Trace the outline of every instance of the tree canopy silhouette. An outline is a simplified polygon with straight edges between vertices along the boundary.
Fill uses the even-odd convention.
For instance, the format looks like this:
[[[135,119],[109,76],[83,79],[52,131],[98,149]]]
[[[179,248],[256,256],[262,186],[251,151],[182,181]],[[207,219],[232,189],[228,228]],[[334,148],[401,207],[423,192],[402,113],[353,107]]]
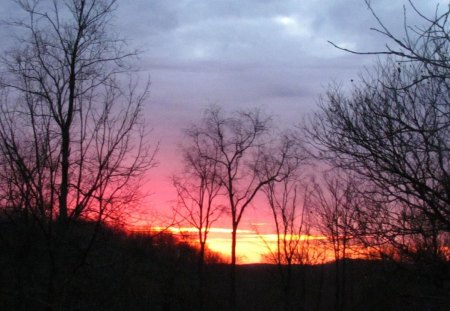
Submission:
[[[96,231],[71,245],[68,239],[74,223],[87,219],[99,223],[104,219],[119,219],[139,196],[139,181],[154,162],[155,149],[150,146],[142,113],[144,104],[147,97],[149,84],[138,86],[136,77],[131,76],[131,59],[137,53],[127,51],[125,42],[111,31],[111,19],[116,6],[116,0],[73,0],[63,1],[15,1],[28,18],[10,23],[18,35],[14,47],[8,50],[2,60],[0,132],[0,183],[1,213],[19,214],[37,221],[48,241],[49,260],[47,305],[49,309],[59,309],[63,304],[64,291],[74,270],[83,264],[95,238]]]
[[[448,259],[448,238],[450,231],[450,111],[449,56],[450,30],[447,23],[450,12],[448,8],[441,14],[437,9],[435,16],[427,17],[417,10],[411,2],[412,11],[420,16],[424,26],[409,25],[405,22],[405,32],[403,37],[397,37],[386,27],[367,2],[380,27],[377,31],[393,42],[394,46],[387,45],[387,51],[370,53],[388,56],[382,59],[346,91],[339,87],[330,87],[309,127],[310,136],[320,151],[317,155],[335,166],[355,172],[363,181],[359,188],[372,202],[359,207],[355,216],[360,224],[355,229],[369,244],[381,246],[388,243],[397,250],[396,255],[408,260],[429,262],[437,269],[433,273],[437,278],[441,278],[441,262]]]

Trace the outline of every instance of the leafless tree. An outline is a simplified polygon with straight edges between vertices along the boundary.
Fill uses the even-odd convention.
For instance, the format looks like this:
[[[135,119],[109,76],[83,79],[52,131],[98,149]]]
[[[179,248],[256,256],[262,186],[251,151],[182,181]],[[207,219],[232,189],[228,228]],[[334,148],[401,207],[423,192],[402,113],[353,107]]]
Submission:
[[[436,5],[436,9],[434,15],[430,16],[426,15],[417,8],[412,0],[409,0],[409,12],[406,6],[403,13],[404,25],[402,35],[397,35],[393,30],[389,29],[375,10],[372,5],[370,0],[365,0],[366,5],[379,26],[370,29],[381,35],[388,40],[384,50],[376,51],[357,51],[343,48],[330,41],[329,42],[337,48],[350,53],[364,55],[380,55],[391,56],[401,63],[408,63],[419,64],[422,68],[421,74],[413,79],[407,87],[431,78],[448,78],[448,71],[450,68],[448,60],[450,37],[450,31],[448,23],[448,19],[450,15],[450,7]],[[411,12],[416,16],[421,24],[417,24],[411,25],[408,21],[408,17]]]
[[[372,243],[381,242],[379,236],[397,250],[396,255],[409,253],[408,257],[432,258],[435,267],[442,267],[441,263],[447,257],[445,253],[450,227],[450,128],[449,47],[448,8],[441,14],[438,9],[433,17],[426,17],[410,2],[412,9],[421,19],[425,26],[408,25],[405,17],[405,32],[402,38],[397,37],[386,27],[367,1],[368,5],[379,24],[377,31],[393,42],[394,46],[387,46],[387,51],[367,53],[388,56],[380,61],[346,92],[338,87],[330,88],[309,129],[310,136],[319,150],[317,156],[338,167],[352,171],[367,181],[366,197],[375,201],[359,211],[360,229],[368,234],[372,233]],[[444,273],[432,273],[439,276]]]
[[[310,233],[311,224],[309,221],[309,214],[307,202],[307,195],[306,191],[301,191],[300,184],[288,179],[286,179],[278,184],[272,183],[264,190],[268,199],[274,220],[277,238],[275,250],[270,250],[273,262],[277,264],[282,286],[284,296],[283,300],[284,310],[290,310],[293,308],[291,302],[293,282],[293,266],[308,263],[309,242],[308,238]],[[299,203],[299,196],[303,196],[303,202]],[[296,294],[304,298],[303,292],[304,286],[301,293]],[[300,281],[304,280],[303,277]]]
[[[205,254],[208,235],[212,226],[224,212],[224,205],[218,200],[222,194],[222,185],[219,179],[221,175],[220,167],[217,162],[202,156],[202,148],[200,144],[200,133],[195,130],[188,129],[185,134],[186,138],[182,148],[184,170],[182,174],[173,177],[173,184],[177,191],[178,199],[178,203],[175,209],[175,214],[181,217],[182,223],[187,223],[191,226],[197,229],[197,233],[199,245],[199,259],[198,266],[199,288],[199,303],[200,309],[203,309],[203,273],[205,261]],[[220,151],[214,146],[212,146],[208,153],[216,158]]]
[[[182,221],[186,222],[198,230],[198,240],[200,247],[200,261],[204,262],[206,244],[209,231],[213,223],[222,215],[224,207],[216,200],[220,194],[221,186],[218,180],[219,173],[217,163],[211,161],[200,157],[196,153],[196,146],[184,149],[184,163],[185,167],[183,175],[173,177],[173,183],[176,188],[179,202],[176,208],[176,214],[182,217]]]
[[[298,141],[293,133],[286,133],[281,135],[279,141],[273,143],[273,145],[266,149],[264,164],[260,172],[262,179],[266,179],[270,177],[273,171],[273,163],[277,163],[277,151],[281,151],[287,156],[282,171],[283,179],[280,180],[276,179],[272,180],[263,186],[262,190],[265,195],[272,214],[277,236],[276,249],[272,249],[270,244],[267,245],[272,261],[277,264],[281,280],[284,296],[283,301],[285,310],[292,310],[291,296],[293,265],[303,263],[307,256],[307,251],[304,237],[309,234],[310,223],[308,223],[307,188],[300,183],[302,165],[303,167],[306,162],[306,155],[302,152]],[[303,198],[303,206],[299,201],[299,196]]]
[[[347,285],[347,260],[350,254],[350,248],[352,244],[354,230],[354,215],[360,206],[361,200],[357,180],[350,175],[341,173],[329,172],[324,174],[323,178],[319,181],[315,181],[315,188],[312,194],[312,202],[316,217],[316,226],[327,239],[330,243],[334,254],[335,270],[335,311],[344,310],[345,308]]]
[[[232,235],[231,256],[231,294],[230,301],[232,309],[236,308],[236,248],[238,227],[245,211],[263,186],[272,181],[284,179],[283,168],[287,158],[284,150],[277,150],[278,157],[270,157],[271,163],[266,162],[269,158],[265,157],[264,149],[270,141],[270,118],[264,117],[259,110],[240,111],[227,115],[221,108],[213,108],[207,110],[204,118],[200,124],[191,128],[192,133],[198,137],[198,144],[201,157],[209,161],[217,163],[221,173],[219,177],[220,183],[224,190],[228,203],[228,208],[231,218]],[[262,175],[262,169],[267,170],[267,174]]]
[[[148,91],[148,83],[141,88],[128,73],[132,68],[126,63],[135,53],[124,50],[125,42],[109,32],[111,18],[116,5],[116,0],[94,0],[46,1],[31,0],[16,2],[29,18],[10,23],[19,29],[16,47],[7,51],[2,63],[4,73],[0,83],[3,93],[0,120],[1,186],[2,212],[12,209],[28,214],[38,221],[48,241],[48,249],[51,263],[50,267],[47,306],[52,310],[61,308],[64,302],[64,291],[73,274],[68,272],[75,270],[84,263],[95,238],[95,232],[81,244],[82,251],[75,261],[66,250],[66,239],[73,224],[82,219],[96,222],[98,227],[103,219],[120,217],[127,205],[132,205],[137,198],[139,181],[143,175],[154,163],[154,151],[147,143],[142,110]]]

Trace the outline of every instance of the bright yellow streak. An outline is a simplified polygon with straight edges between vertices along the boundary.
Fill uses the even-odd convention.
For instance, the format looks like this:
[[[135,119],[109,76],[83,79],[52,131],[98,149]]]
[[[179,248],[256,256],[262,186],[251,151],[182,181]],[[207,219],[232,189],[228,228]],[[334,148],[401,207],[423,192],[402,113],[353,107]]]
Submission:
[[[161,227],[152,227],[151,230],[154,231],[160,231],[167,230],[174,234],[191,233],[198,233],[198,229],[194,227],[171,227],[167,228]],[[231,234],[232,230],[227,228],[216,228],[214,227],[209,229],[209,233],[227,233]],[[249,230],[243,230],[239,229],[238,228],[237,233],[253,233],[253,231]]]
[[[260,263],[267,262],[267,254],[275,251],[278,239],[277,234],[259,234],[251,230],[240,230],[237,234],[237,247],[236,245],[237,261],[239,264]],[[231,248],[231,230],[227,229],[216,228],[217,230],[211,230],[207,243],[209,249],[219,253],[226,258],[230,260]],[[287,239],[298,239],[301,241],[312,240],[324,240],[327,238],[323,236],[316,236],[303,235],[299,236],[286,236]]]
[[[276,251],[278,238],[277,234],[260,234],[253,230],[245,230],[239,229],[237,232],[237,248],[236,246],[237,262],[240,264],[259,263],[263,263],[267,262],[267,255]],[[207,245],[210,250],[220,253],[225,259],[230,260],[231,248],[231,234],[232,230],[228,228],[212,227],[209,231]],[[144,227],[140,228],[134,228],[133,231],[138,232],[150,232],[167,231],[175,235],[195,242],[198,229],[193,227]],[[326,236],[298,235],[287,235],[286,240],[313,241],[326,240]],[[317,250],[318,246],[311,245],[311,251]]]

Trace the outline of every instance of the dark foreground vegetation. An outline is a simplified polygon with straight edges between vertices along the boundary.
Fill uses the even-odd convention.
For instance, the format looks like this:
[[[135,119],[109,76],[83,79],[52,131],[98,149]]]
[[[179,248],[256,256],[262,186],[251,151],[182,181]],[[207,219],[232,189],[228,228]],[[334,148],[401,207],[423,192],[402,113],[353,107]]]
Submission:
[[[170,235],[161,233],[154,235],[132,234],[103,225],[99,227],[91,222],[80,222],[73,225],[64,245],[64,256],[59,258],[70,268],[59,274],[64,276],[64,291],[60,306],[60,310],[200,310],[198,269],[198,250]],[[275,265],[247,265],[237,266],[237,305],[240,310],[450,310],[450,283],[434,284],[433,280],[407,266],[385,261],[346,260],[346,283],[341,306],[335,306],[335,264],[309,266],[293,265],[293,279],[287,298],[279,279],[279,268]],[[42,234],[36,221],[2,217],[0,229],[0,301],[2,310],[47,310],[49,283],[57,265],[49,248],[48,238]],[[229,310],[230,267],[217,256],[207,256],[207,264],[204,268],[203,310]],[[97,237],[88,254],[82,251],[86,246],[86,236],[91,236],[93,231],[97,231]],[[448,266],[443,271],[449,271]]]

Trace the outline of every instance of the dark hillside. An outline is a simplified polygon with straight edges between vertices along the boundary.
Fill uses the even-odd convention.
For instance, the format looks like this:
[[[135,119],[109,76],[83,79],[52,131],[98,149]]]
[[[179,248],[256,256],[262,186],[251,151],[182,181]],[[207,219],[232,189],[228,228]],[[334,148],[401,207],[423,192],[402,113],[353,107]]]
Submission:
[[[72,266],[66,280],[67,286],[61,310],[198,310],[197,284],[197,250],[168,234],[149,235],[131,234],[103,225],[98,228],[94,223],[80,222],[73,225],[65,247],[67,262],[81,264]],[[350,260],[346,262],[347,268],[343,310],[450,310],[450,287],[448,283],[438,288],[431,280],[407,267],[381,261]],[[1,310],[47,310],[44,300],[52,264],[47,237],[37,222],[3,218],[1,223],[0,232],[1,253],[0,294]],[[279,266],[260,264],[237,266],[238,310],[285,310],[284,297],[279,277]],[[293,266],[290,310],[335,310],[335,263],[316,266]],[[229,310],[229,265],[210,263],[205,268],[204,310]],[[84,261],[77,258],[95,229],[98,233],[89,253]]]

